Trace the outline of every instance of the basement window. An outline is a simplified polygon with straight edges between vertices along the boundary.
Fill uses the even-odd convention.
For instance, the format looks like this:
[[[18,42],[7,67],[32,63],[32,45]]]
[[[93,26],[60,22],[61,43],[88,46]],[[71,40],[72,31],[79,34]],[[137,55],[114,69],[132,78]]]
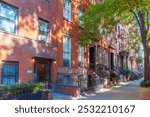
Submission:
[[[19,63],[17,62],[12,62],[6,61],[2,63],[2,84],[7,87],[10,87],[18,82],[19,70]]]

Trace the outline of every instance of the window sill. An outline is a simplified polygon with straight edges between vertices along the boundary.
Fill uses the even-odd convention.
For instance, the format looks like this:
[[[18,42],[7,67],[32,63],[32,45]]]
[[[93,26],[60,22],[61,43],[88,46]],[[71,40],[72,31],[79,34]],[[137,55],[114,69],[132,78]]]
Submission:
[[[11,33],[0,30],[0,33],[9,34],[7,35],[15,36],[22,39],[26,39],[38,42],[42,42],[41,43],[43,42],[36,39],[29,38],[24,36],[19,35],[16,33]],[[47,42],[46,41],[42,43],[44,43],[51,44],[55,46],[56,46],[56,44]]]
[[[68,19],[64,17],[62,18],[68,22],[71,22],[71,19]]]

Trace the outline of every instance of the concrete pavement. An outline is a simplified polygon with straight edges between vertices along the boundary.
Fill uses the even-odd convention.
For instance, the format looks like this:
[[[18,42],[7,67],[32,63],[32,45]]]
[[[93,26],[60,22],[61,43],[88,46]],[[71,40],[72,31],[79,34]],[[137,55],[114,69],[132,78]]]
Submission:
[[[113,87],[109,89],[102,89],[99,91],[95,93],[90,93],[83,96],[75,97],[73,97],[57,93],[54,94],[54,100],[150,100],[150,88],[142,88],[139,86],[141,81],[144,79],[140,79],[140,80],[131,81],[123,83],[123,82],[118,86]]]

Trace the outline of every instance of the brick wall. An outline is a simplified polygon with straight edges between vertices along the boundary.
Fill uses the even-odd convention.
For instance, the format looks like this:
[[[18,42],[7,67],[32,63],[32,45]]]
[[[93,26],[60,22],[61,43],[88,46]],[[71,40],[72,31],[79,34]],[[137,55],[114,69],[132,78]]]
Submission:
[[[5,4],[11,5],[17,8],[18,8],[18,19],[17,32],[16,34],[12,34],[1,31],[0,32],[0,77],[1,79],[1,75],[2,61],[15,61],[19,62],[19,82],[26,82],[27,80],[31,80],[32,82],[34,74],[33,73],[29,74],[28,75],[27,70],[31,70],[34,71],[34,62],[32,61],[32,57],[36,55],[40,55],[49,57],[53,59],[57,59],[57,37],[55,36],[57,32],[56,29],[56,17],[53,17],[56,15],[57,11],[57,1],[53,0],[54,1],[40,0],[2,0]],[[50,23],[49,29],[50,27],[49,37],[46,43],[41,43],[37,41],[38,31],[38,18],[42,18]],[[52,77],[54,78],[53,81],[57,80],[56,79],[56,74],[57,66],[55,62],[54,62],[52,66],[53,66],[53,73]]]

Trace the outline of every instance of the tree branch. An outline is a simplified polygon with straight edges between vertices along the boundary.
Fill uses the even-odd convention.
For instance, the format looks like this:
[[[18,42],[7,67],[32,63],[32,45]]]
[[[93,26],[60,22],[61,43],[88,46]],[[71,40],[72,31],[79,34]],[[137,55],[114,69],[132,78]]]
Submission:
[[[149,22],[148,22],[146,31],[148,32],[146,33],[148,33],[150,26]],[[149,20],[149,14],[147,10],[147,20]],[[146,34],[146,35],[147,35],[148,34]]]
[[[132,12],[135,17],[140,28],[140,31],[142,31],[142,29],[140,21],[136,13],[137,12],[133,12],[135,11],[130,10],[131,14]]]

